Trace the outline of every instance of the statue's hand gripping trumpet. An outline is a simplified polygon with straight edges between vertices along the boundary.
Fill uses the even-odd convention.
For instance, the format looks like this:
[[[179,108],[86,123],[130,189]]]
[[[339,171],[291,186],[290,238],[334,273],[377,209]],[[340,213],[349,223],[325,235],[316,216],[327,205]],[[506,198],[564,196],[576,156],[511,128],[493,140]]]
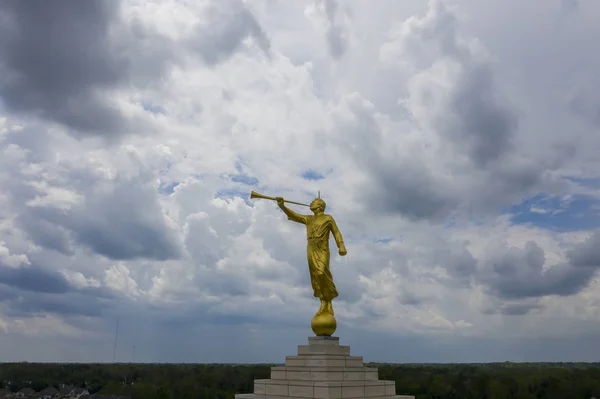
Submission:
[[[342,236],[333,217],[324,213],[327,204],[320,198],[315,198],[309,205],[287,200],[281,197],[269,197],[252,191],[250,198],[260,198],[278,201],[278,205],[287,216],[289,220],[306,225],[307,237],[307,256],[311,283],[315,296],[321,300],[320,308],[313,318],[311,325],[313,332],[318,336],[331,336],[337,327],[332,304],[332,300],[338,296],[337,291],[330,268],[329,235],[332,234],[338,247],[340,257],[347,254]],[[304,215],[297,213],[285,206],[286,202],[309,207],[314,215]]]

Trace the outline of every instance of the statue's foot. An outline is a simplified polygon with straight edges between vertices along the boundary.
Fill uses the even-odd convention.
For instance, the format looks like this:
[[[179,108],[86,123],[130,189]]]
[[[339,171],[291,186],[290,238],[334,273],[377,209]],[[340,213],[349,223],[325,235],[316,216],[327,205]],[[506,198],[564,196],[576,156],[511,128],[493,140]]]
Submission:
[[[325,301],[321,301],[321,305],[319,310],[316,314],[315,316],[319,316],[323,314],[327,309],[327,306]]]
[[[333,316],[334,314],[334,312],[333,307],[331,302],[328,302],[326,306],[326,311]]]

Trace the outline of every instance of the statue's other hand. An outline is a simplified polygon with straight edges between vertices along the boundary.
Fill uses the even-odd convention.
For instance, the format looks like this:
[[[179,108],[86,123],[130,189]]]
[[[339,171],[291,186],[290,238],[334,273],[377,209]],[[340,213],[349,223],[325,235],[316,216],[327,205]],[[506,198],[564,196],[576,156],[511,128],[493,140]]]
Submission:
[[[343,247],[339,249],[339,255],[341,256],[345,256],[347,253],[347,251],[345,247]]]
[[[282,197],[278,197],[274,198],[276,199],[278,206],[282,207],[283,205],[284,207],[284,198]]]

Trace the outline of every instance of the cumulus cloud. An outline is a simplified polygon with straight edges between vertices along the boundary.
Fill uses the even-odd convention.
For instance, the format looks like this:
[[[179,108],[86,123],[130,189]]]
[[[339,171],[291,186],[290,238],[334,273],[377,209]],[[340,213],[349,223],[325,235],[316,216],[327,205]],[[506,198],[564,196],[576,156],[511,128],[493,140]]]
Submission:
[[[38,7],[16,1],[3,2],[1,11],[3,23],[1,49],[3,75],[8,78],[2,89],[2,99],[6,108],[19,112],[31,112],[50,119],[65,123],[79,132],[102,130],[113,132],[123,126],[125,119],[119,110],[107,102],[98,89],[108,89],[119,84],[127,67],[127,60],[115,52],[109,39],[111,24],[118,16],[120,9],[97,1],[85,3],[69,1],[60,1],[53,5],[46,3]]]
[[[198,24],[190,43],[198,52],[203,61],[212,66],[226,59],[239,50],[246,38],[253,38],[261,50],[268,54],[270,47],[270,40],[251,11],[245,5],[243,1],[238,0],[228,3],[212,1],[203,11],[204,17],[213,23]]]
[[[588,285],[596,272],[596,268],[580,268],[576,264],[562,263],[547,266],[544,250],[534,241],[528,241],[523,248],[500,248],[498,252],[492,251],[489,259],[482,260],[484,270],[480,278],[481,280],[495,296],[507,299],[539,297],[550,295],[559,295],[564,296],[576,294]],[[578,252],[585,243],[575,247],[571,251]]]
[[[324,27],[327,46],[329,53],[333,58],[338,59],[344,55],[349,45],[349,35],[345,13],[340,8],[339,3],[335,0],[316,0],[305,9],[305,14]]]
[[[372,106],[362,109],[355,117],[369,118],[371,122],[361,121],[355,125],[373,149],[365,163],[370,164],[373,187],[367,198],[379,204],[383,210],[400,212],[413,219],[438,219],[469,208],[477,210],[493,209],[535,190],[554,190],[556,185],[553,173],[556,167],[547,159],[531,160],[519,149],[515,147],[515,136],[518,131],[517,113],[494,80],[494,64],[486,49],[475,39],[461,32],[458,17],[441,1],[431,1],[426,16],[410,18],[392,31],[391,40],[380,47],[380,58],[385,65],[408,77],[404,96],[398,99],[399,103],[410,114],[413,133],[398,134],[399,125],[383,127],[385,122],[376,113]],[[386,134],[398,137],[393,150],[385,140],[382,148],[377,146],[380,141],[372,139]]]
[[[13,206],[22,210],[15,216],[15,223],[25,231],[37,245],[67,254],[72,252],[73,243],[83,245],[111,259],[130,259],[141,257],[168,259],[181,256],[181,247],[175,232],[171,231],[158,201],[158,194],[154,186],[154,174],[138,164],[141,160],[127,147],[121,151],[121,165],[105,168],[101,158],[95,159],[85,156],[63,162],[55,157],[40,159],[41,154],[31,155],[31,150],[24,150],[25,162],[36,162],[33,172],[18,168],[23,165],[6,163],[4,178],[17,196],[13,197]],[[99,152],[100,158],[108,153]],[[75,143],[64,136],[68,143]],[[45,134],[37,131],[38,137]],[[39,176],[42,170],[45,176]]]
[[[62,0],[54,4],[44,4],[36,7],[17,1],[4,2],[0,9],[0,17],[3,21],[0,45],[0,70],[7,78],[1,89],[2,103],[9,111],[38,117],[67,126],[72,134],[79,136],[101,136],[112,140],[128,133],[146,133],[157,128],[150,117],[144,115],[143,109],[153,110],[152,104],[129,103],[123,96],[123,88],[132,87],[141,92],[148,87],[160,86],[160,82],[168,76],[172,67],[180,62],[183,55],[196,56],[212,66],[230,57],[248,37],[254,38],[261,49],[268,53],[269,40],[252,14],[240,0],[223,8],[222,2],[204,1],[191,11],[197,18],[186,22],[193,26],[185,40],[174,40],[174,36],[145,22],[135,2],[124,8],[120,5],[109,5],[101,1],[80,2],[69,0]],[[150,3],[146,5],[148,12],[155,12],[158,4]]]

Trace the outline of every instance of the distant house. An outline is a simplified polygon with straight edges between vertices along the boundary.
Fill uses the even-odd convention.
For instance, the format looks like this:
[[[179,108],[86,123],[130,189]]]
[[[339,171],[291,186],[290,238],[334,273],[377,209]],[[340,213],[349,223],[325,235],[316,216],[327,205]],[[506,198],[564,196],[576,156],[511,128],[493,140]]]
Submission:
[[[131,395],[120,395],[102,394],[93,394],[88,397],[88,399],[131,399]]]
[[[71,385],[64,384],[60,384],[59,387],[59,391],[61,396],[64,397],[70,397],[71,393],[76,389],[75,386]]]
[[[35,394],[36,392],[32,389],[28,387],[24,388],[23,388],[20,390],[15,394],[15,398],[32,398]]]
[[[70,385],[61,384],[59,388],[60,393],[60,397],[66,399],[78,399],[84,396],[88,396],[89,392],[85,388],[81,388]]]
[[[10,390],[6,389],[0,389],[0,399],[5,399],[14,397],[14,395]]]
[[[52,399],[59,398],[60,395],[58,390],[52,386],[48,386],[50,387],[47,387],[41,391],[35,394],[35,398],[38,399]]]
[[[71,399],[78,399],[82,397],[87,397],[89,396],[89,392],[87,389],[83,388],[79,388],[77,387],[72,391],[70,396],[68,397]]]
[[[36,392],[32,389],[28,387],[24,388],[23,388],[16,393],[15,396],[17,398],[32,398],[35,393]]]

